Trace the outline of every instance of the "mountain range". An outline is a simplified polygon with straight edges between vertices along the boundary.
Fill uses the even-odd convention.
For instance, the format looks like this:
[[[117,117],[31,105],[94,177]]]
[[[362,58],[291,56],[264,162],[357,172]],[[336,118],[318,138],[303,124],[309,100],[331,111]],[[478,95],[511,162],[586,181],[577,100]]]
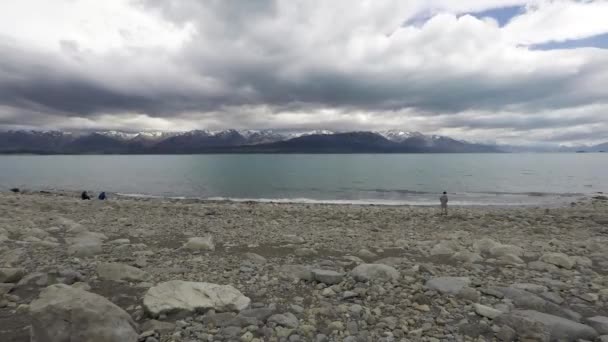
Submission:
[[[374,132],[370,131],[347,132],[316,131],[293,133],[287,133],[268,130],[238,130],[230,129],[218,131],[198,130],[177,133],[155,132],[144,132],[134,133],[111,131],[87,133],[77,133],[53,131],[12,131],[0,132],[0,153],[67,154],[185,154],[208,153],[436,153],[503,152],[497,146],[478,144],[435,135],[426,135],[416,132],[399,131],[395,130]]]

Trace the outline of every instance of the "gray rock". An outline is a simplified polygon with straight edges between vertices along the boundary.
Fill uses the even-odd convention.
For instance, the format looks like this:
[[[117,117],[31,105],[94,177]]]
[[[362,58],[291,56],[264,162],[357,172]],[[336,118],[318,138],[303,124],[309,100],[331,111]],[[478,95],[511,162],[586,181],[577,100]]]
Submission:
[[[490,250],[494,247],[500,245],[499,243],[491,239],[487,238],[483,238],[474,242],[473,247],[473,249],[481,253],[485,254],[489,254]]]
[[[299,280],[312,281],[314,278],[312,271],[308,267],[300,265],[283,265],[280,269],[280,276],[284,279]]]
[[[501,341],[506,342],[511,342],[515,341],[517,333],[514,329],[508,326],[504,326],[500,328],[500,330],[496,333],[496,337]]]
[[[318,282],[324,283],[328,285],[330,285],[339,284],[343,279],[343,274],[335,271],[318,269],[317,269],[312,270],[312,271],[314,279]]]
[[[61,284],[50,286],[42,291],[39,298],[31,303],[30,307],[31,321],[31,342],[70,342],[74,341],[91,342],[113,342],[117,341],[134,342],[138,340],[137,327],[128,313],[101,296]]]
[[[454,295],[458,294],[461,290],[469,285],[472,281],[467,277],[436,277],[438,278],[433,278],[428,281],[425,286],[431,290],[435,290],[443,294],[447,294]]]
[[[258,308],[256,309],[248,309],[244,310],[239,313],[239,316],[248,317],[252,317],[262,322],[266,322],[268,318],[274,314],[275,310],[271,308]]]
[[[550,264],[552,264],[562,268],[569,269],[573,268],[576,263],[577,262],[565,254],[561,253],[546,253],[541,257],[540,261]]]
[[[480,299],[480,295],[478,291],[472,288],[468,287],[463,287],[457,294],[458,297],[464,299],[468,300],[472,302],[478,302]]]
[[[69,255],[72,255],[78,257],[90,257],[102,253],[103,249],[102,248],[103,236],[88,232],[83,232],[75,238],[70,239],[71,243],[68,247],[67,251]]]
[[[16,264],[22,262],[25,257],[25,251],[22,249],[18,248],[16,249],[9,250],[5,252],[3,252],[1,248],[0,251],[0,267],[12,267]]]
[[[517,256],[513,254],[503,254],[505,255],[501,255],[498,259],[499,263],[509,265],[521,265],[525,263],[524,260]]]
[[[430,255],[433,256],[450,256],[455,253],[458,249],[459,248],[458,244],[450,241],[441,241],[433,247],[430,251]]]
[[[117,263],[102,263],[97,266],[97,272],[100,278],[106,280],[119,281],[123,280],[127,281],[138,282],[146,281],[149,277],[147,273],[142,270],[128,265]]]
[[[539,271],[550,271],[555,270],[558,268],[554,265],[550,264],[540,261],[533,261],[527,264],[528,268]]]
[[[564,301],[564,300],[558,293],[552,292],[542,292],[544,293],[540,293],[539,296],[558,305],[561,305]]]
[[[517,308],[522,309],[534,310],[553,315],[555,315],[567,318],[571,318],[571,316],[559,306],[542,298],[539,296],[529,292],[511,287],[496,287],[494,289],[502,293],[504,297],[510,299]]]
[[[375,281],[386,281],[395,280],[399,279],[400,275],[398,271],[393,267],[381,264],[361,264],[354,268],[351,272],[352,277],[356,280],[360,282]]]
[[[125,238],[121,239],[118,239],[110,241],[109,244],[115,245],[119,245],[130,244],[130,240]]]
[[[284,235],[283,237],[286,243],[293,244],[301,244],[305,243],[305,240],[301,237],[294,234],[286,234],[288,235]]]
[[[366,249],[362,249],[357,252],[357,256],[366,259],[373,259],[378,257],[378,255]]]
[[[354,298],[359,297],[359,294],[355,292],[351,291],[346,291],[342,293],[342,299],[345,300],[351,299]]]
[[[0,283],[0,298],[1,298],[12,290],[14,286],[14,284],[8,283]]]
[[[546,286],[534,284],[526,283],[515,283],[510,286],[510,287],[518,289],[527,291],[532,293],[539,294],[546,292],[548,289]]]
[[[516,310],[502,315],[497,318],[497,323],[507,325],[516,330],[520,336],[524,336],[534,334],[548,334],[549,341],[575,341],[579,339],[589,340],[593,340],[599,335],[592,327],[569,320],[562,317],[555,316],[531,310],[520,311]],[[539,328],[541,331],[533,331]]]
[[[261,265],[266,264],[267,260],[267,259],[260,255],[255,253],[247,252],[245,255],[246,258],[254,263]]]
[[[22,268],[0,268],[0,283],[16,283],[18,282],[23,278],[25,274],[25,270]]]
[[[212,236],[208,236],[204,237],[193,237],[189,238],[187,242],[183,245],[185,249],[194,250],[211,251],[215,250],[215,244],[214,244]]]
[[[270,323],[275,323],[278,325],[288,328],[294,329],[298,327],[299,325],[299,321],[296,316],[291,313],[287,312],[289,313],[281,314],[276,314],[269,317],[267,321]]]
[[[144,308],[150,313],[154,315],[159,315],[164,313],[181,312],[193,312],[197,310],[201,310],[214,309],[218,311],[239,311],[248,307],[250,303],[250,299],[244,296],[240,291],[229,285],[219,285],[210,283],[179,281],[181,280],[174,280],[159,284],[149,289],[146,294],[143,300]]]
[[[475,311],[478,315],[492,319],[494,319],[503,314],[503,312],[499,310],[494,309],[494,308],[479,304],[474,304],[474,307]]]
[[[303,247],[304,248],[299,248],[295,250],[295,254],[298,256],[304,257],[317,255],[317,251],[311,248],[307,248]]]
[[[500,244],[493,247],[489,249],[489,254],[494,257],[500,257],[506,255],[514,255],[518,257],[519,257],[523,256],[524,252],[523,248],[517,246],[511,245],[504,245]]]
[[[408,259],[404,258],[396,257],[388,257],[376,261],[373,263],[378,264],[382,264],[387,265],[392,267],[396,267],[404,264],[408,262]]]
[[[468,251],[461,251],[454,253],[451,257],[451,259],[464,263],[476,263],[482,261],[483,259],[479,254],[470,252]]]
[[[599,334],[604,335],[608,334],[608,317],[602,316],[596,316],[594,317],[586,318],[585,321],[588,325],[594,328]]]

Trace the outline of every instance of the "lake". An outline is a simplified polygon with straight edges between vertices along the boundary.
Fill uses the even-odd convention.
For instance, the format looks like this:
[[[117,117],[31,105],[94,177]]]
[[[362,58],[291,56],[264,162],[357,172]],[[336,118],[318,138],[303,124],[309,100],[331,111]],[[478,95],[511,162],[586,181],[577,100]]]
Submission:
[[[152,196],[244,200],[349,203],[403,204],[422,205],[436,204],[439,194],[445,190],[450,194],[450,203],[462,205],[525,205],[548,204],[573,201],[583,196],[608,191],[608,154],[421,154],[269,155],[232,155],[82,155],[36,156],[6,155],[0,156],[0,190],[5,191],[13,187],[35,190],[103,191],[132,196]]]

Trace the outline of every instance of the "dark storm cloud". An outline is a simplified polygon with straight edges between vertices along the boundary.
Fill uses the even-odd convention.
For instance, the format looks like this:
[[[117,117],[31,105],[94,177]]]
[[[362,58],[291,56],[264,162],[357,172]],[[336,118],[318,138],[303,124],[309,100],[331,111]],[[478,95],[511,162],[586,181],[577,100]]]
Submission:
[[[150,117],[201,122],[217,127],[365,129],[364,123],[380,126],[379,120],[408,124],[408,119],[431,118],[435,129],[450,128],[531,130],[549,127],[558,128],[599,123],[600,113],[570,115],[565,109],[608,104],[607,52],[603,50],[565,53],[529,50],[526,46],[493,45],[498,38],[487,34],[498,28],[471,17],[444,16],[413,29],[403,28],[383,41],[375,35],[355,36],[357,30],[385,30],[384,26],[365,20],[365,16],[349,18],[349,12],[339,13],[335,20],[316,22],[310,13],[294,4],[294,21],[280,19],[281,9],[276,1],[195,0],[137,0],[138,9],[159,14],[179,27],[194,26],[192,33],[182,46],[168,54],[154,49],[124,47],[123,51],[89,52],[76,41],[65,39],[57,42],[58,53],[45,52],[23,43],[0,38],[0,126],[57,126],[63,118],[82,118],[97,120],[103,115],[142,114]],[[359,121],[352,113],[368,113],[367,121]],[[129,31],[119,30],[119,36],[131,38]],[[359,48],[357,39],[373,42]],[[413,12],[400,17],[404,23]]]

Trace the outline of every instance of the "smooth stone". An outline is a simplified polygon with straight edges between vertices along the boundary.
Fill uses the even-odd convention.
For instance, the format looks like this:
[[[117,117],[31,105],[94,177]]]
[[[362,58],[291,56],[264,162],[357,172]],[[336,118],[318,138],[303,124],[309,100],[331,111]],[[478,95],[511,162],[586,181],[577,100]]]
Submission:
[[[313,269],[312,271],[315,281],[323,283],[329,285],[339,284],[343,279],[343,274],[335,271],[318,269]]]
[[[205,237],[193,237],[189,238],[187,242],[183,245],[185,249],[193,250],[214,251],[215,249],[215,244],[214,244],[212,236],[207,236]]]
[[[266,258],[258,254],[249,252],[247,253],[245,253],[245,257],[249,260],[257,264],[264,265],[262,264],[266,264],[267,260]]]
[[[509,254],[512,255],[519,257],[523,256],[524,252],[523,248],[522,248],[518,246],[510,245],[504,245],[500,244],[502,245],[497,245],[489,249],[489,254],[494,257],[499,257],[504,256]]]
[[[567,255],[563,253],[545,253],[540,259],[540,261],[550,264],[552,264],[562,268],[568,269],[572,269],[576,262]]]
[[[32,302],[29,309],[31,316],[31,342],[69,342],[73,341],[92,342],[113,342],[117,341],[132,342],[138,341],[137,326],[129,314],[103,297],[96,294],[73,288],[67,285],[60,284],[50,286],[42,291],[39,298]]]
[[[280,269],[280,276],[284,279],[299,280],[312,281],[314,278],[312,271],[308,267],[301,265],[283,265]]]
[[[143,302],[144,308],[153,315],[168,314],[175,312],[193,312],[200,310],[214,309],[217,311],[240,311],[248,307],[251,301],[239,291],[230,285],[220,285],[209,283],[174,280],[159,284],[149,289],[144,297]]]
[[[283,236],[283,237],[286,243],[293,244],[301,244],[305,243],[305,240],[301,237],[294,234],[287,234]]]
[[[16,283],[18,282],[23,278],[25,274],[25,270],[22,268],[0,268],[0,283]]]
[[[295,253],[297,256],[304,257],[317,255],[317,251],[311,248],[299,248],[295,250]]]
[[[146,281],[149,277],[147,273],[142,270],[128,265],[117,263],[102,263],[97,266],[97,273],[101,279],[116,281],[123,281],[121,280],[136,282]]]
[[[585,321],[588,325],[594,328],[599,334],[604,335],[608,334],[608,317],[602,316],[596,316],[594,317],[586,318]]]
[[[524,335],[539,329],[539,332],[548,332],[550,341],[575,341],[579,339],[590,340],[592,341],[599,335],[592,327],[566,319],[566,318],[551,315],[531,310],[517,310],[502,315],[497,318],[499,324],[505,324],[516,330],[519,335]]]
[[[474,304],[474,307],[475,311],[478,315],[492,319],[494,319],[503,314],[503,312],[499,310],[480,304]]]
[[[388,281],[395,280],[399,279],[400,275],[399,271],[392,267],[387,265],[379,264],[361,264],[354,268],[351,272],[352,277],[357,281],[361,282],[374,281]]]
[[[468,286],[471,282],[470,278],[466,277],[438,277],[429,280],[425,285],[428,289],[435,290],[443,294],[447,294],[454,295],[458,294],[462,289]]]
[[[299,325],[299,321],[296,316],[291,313],[287,312],[289,313],[281,314],[276,314],[269,317],[267,321],[270,323],[275,323],[278,325],[288,328],[294,329],[298,327]]]

